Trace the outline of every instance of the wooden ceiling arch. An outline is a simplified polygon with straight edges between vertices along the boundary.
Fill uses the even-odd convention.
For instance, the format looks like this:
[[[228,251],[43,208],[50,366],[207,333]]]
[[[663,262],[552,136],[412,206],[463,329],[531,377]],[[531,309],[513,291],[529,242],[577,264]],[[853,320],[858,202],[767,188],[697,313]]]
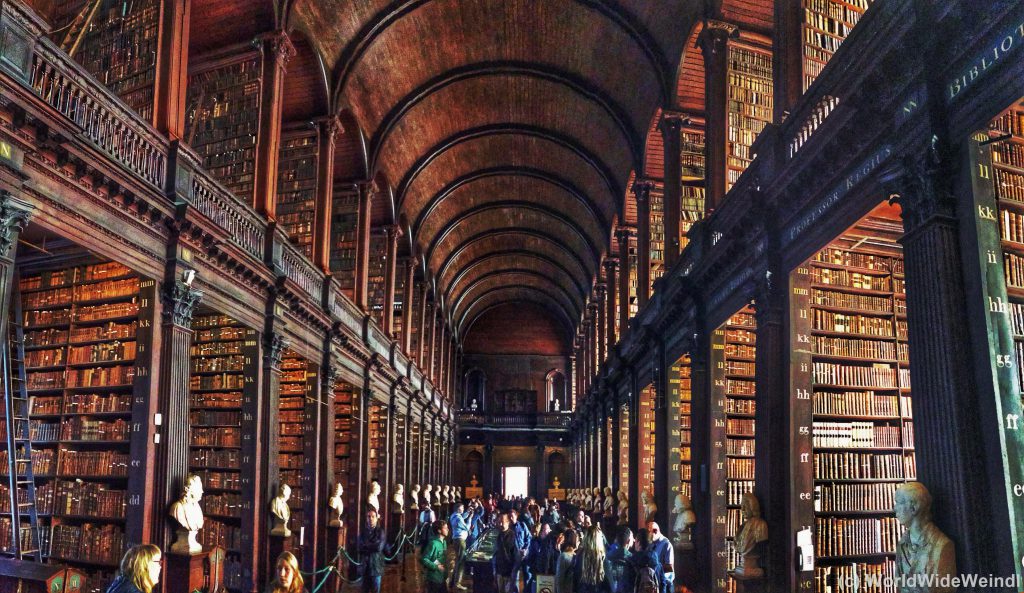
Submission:
[[[471,261],[457,269],[446,289],[445,296],[451,302],[464,286],[470,284],[482,274],[495,269],[507,269],[517,266],[524,266],[545,272],[552,278],[564,278],[571,281],[570,287],[582,298],[586,298],[589,288],[584,283],[584,279],[578,274],[581,270],[572,270],[556,258],[545,254],[519,249],[509,249],[501,251],[492,252]]]
[[[450,301],[452,314],[455,318],[459,318],[459,313],[475,300],[475,295],[484,294],[491,289],[507,286],[531,286],[541,290],[548,291],[550,295],[569,307],[578,315],[582,314],[585,304],[585,300],[572,294],[562,285],[539,271],[523,267],[518,268],[498,269],[489,271],[476,279]]]
[[[463,339],[471,329],[474,321],[492,308],[503,304],[523,302],[531,302],[541,305],[548,311],[555,314],[569,336],[573,335],[575,331],[575,322],[579,316],[574,316],[556,299],[546,292],[531,286],[501,286],[487,291],[481,294],[470,304],[466,308],[462,314],[453,318],[456,333]]]
[[[552,262],[565,272],[564,280],[573,282],[583,290],[587,290],[591,283],[590,271],[579,256],[558,237],[549,237],[537,234],[494,232],[467,244],[453,254],[438,274],[438,284],[450,292],[470,270],[478,266],[483,266],[485,270],[500,265],[493,258],[511,255],[523,259],[532,258]]]
[[[607,162],[589,150],[576,138],[563,134],[556,130],[521,124],[507,123],[490,125],[463,130],[437,143],[416,159],[400,181],[396,195],[396,205],[401,210],[406,210],[405,201],[415,185],[421,173],[440,161],[449,160],[438,165],[446,167],[450,171],[467,161],[458,158],[460,151],[472,152],[482,150],[480,146],[491,147],[498,153],[520,158],[532,153],[532,149],[523,146],[528,143],[542,145],[547,157],[553,153],[565,155],[558,162],[569,162],[574,174],[572,178],[581,187],[591,186],[582,178],[596,176],[608,194],[593,186],[588,193],[596,200],[598,196],[605,197],[614,212],[621,206],[619,198],[623,190]],[[408,209],[417,210],[415,205]]]
[[[565,242],[564,237],[544,229],[539,230],[525,227],[506,227],[491,229],[469,238],[454,248],[437,268],[437,277],[446,278],[454,262],[460,259],[465,253],[472,253],[475,247],[482,245],[497,250],[532,245],[536,249],[544,248],[544,252],[550,254],[559,254],[571,260],[575,266],[582,270],[586,276],[591,277],[597,272],[579,254],[572,246]]]
[[[409,257],[417,257],[419,270],[434,286],[439,300],[457,309],[455,323],[464,328],[484,309],[517,299],[541,302],[556,311],[571,335],[609,246],[615,220],[630,220],[626,198],[632,171],[652,169],[651,122],[657,108],[674,104],[678,83],[678,63],[695,24],[717,0],[636,0],[366,0],[280,0],[290,27],[300,27],[321,57],[329,77],[331,106],[345,106],[346,133],[335,158],[335,181],[351,183],[371,178],[394,192],[376,202],[372,218],[375,225],[398,221],[405,231]],[[536,285],[502,286],[528,278]]]

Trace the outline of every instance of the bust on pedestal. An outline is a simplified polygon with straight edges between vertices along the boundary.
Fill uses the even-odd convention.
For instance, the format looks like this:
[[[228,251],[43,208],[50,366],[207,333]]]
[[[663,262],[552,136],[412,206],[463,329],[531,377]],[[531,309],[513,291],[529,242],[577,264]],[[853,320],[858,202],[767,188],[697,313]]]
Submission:
[[[328,506],[330,510],[328,525],[330,527],[342,527],[342,516],[344,509],[344,504],[342,496],[344,491],[343,484],[339,482],[335,484],[334,493],[328,501]]]
[[[692,536],[692,528],[696,521],[696,516],[692,508],[692,504],[689,497],[681,493],[675,496],[674,505],[672,511],[674,518],[672,530],[673,536],[673,542],[682,549],[693,549]]]
[[[269,535],[283,537],[289,537],[293,534],[288,527],[288,523],[290,519],[290,509],[288,505],[288,501],[291,495],[291,489],[286,483],[281,483],[278,489],[278,493],[276,497],[272,499],[270,506],[270,510],[273,517],[273,526]]]
[[[177,539],[170,547],[170,553],[183,555],[196,554],[202,552],[202,546],[197,540],[197,534],[204,524],[204,515],[199,503],[203,494],[203,488],[201,478],[195,474],[189,474],[186,479],[184,488],[181,498],[172,504],[169,511],[170,516],[174,519],[178,526],[176,530]]]
[[[898,577],[913,578],[920,584],[917,588],[904,590],[908,593],[952,593],[957,589],[951,586],[945,587],[940,585],[944,576],[957,574],[955,551],[953,543],[932,521],[931,509],[932,499],[927,487],[917,482],[907,482],[896,489],[894,509],[897,520],[907,529],[897,544],[896,573]]]
[[[369,484],[369,489],[366,500],[368,507],[374,509],[379,515],[380,513],[379,496],[381,492],[381,488],[379,483],[376,479],[372,479]]]
[[[741,503],[741,512],[744,521],[734,540],[735,548],[739,558],[734,577],[759,578],[764,576],[764,570],[759,566],[760,544],[768,539],[768,533],[767,522],[761,517],[760,504],[754,494],[748,492],[743,495]]]
[[[395,491],[392,498],[392,514],[400,515],[404,513],[405,509],[404,484],[395,484]]]
[[[424,488],[422,495],[422,502],[427,505],[432,507],[434,505],[433,496],[433,487],[431,484],[427,484]]]
[[[653,495],[649,493],[647,489],[641,490],[641,501],[644,511],[644,522],[654,521],[656,520],[657,506],[653,499]]]
[[[624,489],[620,489],[618,497],[619,502],[618,505],[618,525],[623,526],[628,525],[629,507],[628,494]]]

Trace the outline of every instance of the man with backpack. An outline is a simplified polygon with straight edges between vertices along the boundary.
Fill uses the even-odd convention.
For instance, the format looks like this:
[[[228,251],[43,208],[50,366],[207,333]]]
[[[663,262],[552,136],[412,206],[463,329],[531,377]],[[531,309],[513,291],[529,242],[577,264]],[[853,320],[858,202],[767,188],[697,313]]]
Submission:
[[[621,526],[617,531],[614,545],[610,546],[607,558],[610,568],[609,581],[612,593],[633,593],[636,581],[636,572],[632,562],[634,538],[631,530],[625,526]]]
[[[652,547],[649,534],[645,529],[641,529],[639,541],[640,550],[631,556],[635,576],[634,578],[633,593],[661,593],[664,586],[664,570],[656,552]]]
[[[660,531],[659,525],[653,521],[647,521],[647,527],[650,539],[650,548],[656,555],[664,570],[664,581],[662,587],[662,593],[671,593],[674,580],[674,551],[670,540],[663,535]]]

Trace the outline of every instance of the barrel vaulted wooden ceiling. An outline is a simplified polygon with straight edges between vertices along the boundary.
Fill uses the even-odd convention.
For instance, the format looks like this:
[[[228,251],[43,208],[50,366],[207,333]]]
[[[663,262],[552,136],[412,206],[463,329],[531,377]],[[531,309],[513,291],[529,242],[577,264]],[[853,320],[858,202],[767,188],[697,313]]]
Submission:
[[[611,246],[613,225],[635,217],[627,186],[637,174],[660,174],[660,140],[651,120],[665,107],[703,109],[702,66],[693,42],[703,16],[732,14],[734,22],[762,28],[772,22],[770,1],[731,0],[724,5],[711,0],[281,0],[193,0],[190,52],[193,57],[272,28],[288,30],[298,54],[289,62],[285,83],[284,121],[301,122],[329,110],[341,116],[346,130],[334,156],[337,183],[373,178],[381,192],[374,202],[374,224],[399,223],[406,234],[404,252],[417,254],[460,335],[486,310],[510,302],[537,302],[559,317],[569,333],[581,321],[603,258]]]

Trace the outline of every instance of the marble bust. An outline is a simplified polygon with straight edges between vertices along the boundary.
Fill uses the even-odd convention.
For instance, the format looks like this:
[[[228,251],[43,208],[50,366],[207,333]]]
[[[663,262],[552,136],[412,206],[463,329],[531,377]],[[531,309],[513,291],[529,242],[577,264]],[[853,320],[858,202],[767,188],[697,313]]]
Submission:
[[[404,486],[401,484],[395,484],[395,491],[392,497],[392,514],[400,514],[404,513]]]
[[[286,483],[280,483],[278,490],[278,494],[271,500],[270,510],[273,517],[273,526],[270,532],[270,535],[288,537],[293,535],[288,526],[290,518],[290,509],[288,505],[288,501],[291,495],[291,489]]]
[[[368,493],[366,498],[366,502],[369,508],[373,508],[378,514],[380,513],[379,496],[381,492],[381,488],[379,483],[376,479],[370,480]]]
[[[441,494],[439,497],[441,504],[449,504],[451,501],[450,492],[450,488],[447,484],[441,487]]]
[[[170,508],[169,513],[177,524],[176,532],[177,538],[170,548],[170,553],[183,554],[194,554],[202,552],[202,546],[197,540],[198,531],[204,526],[204,515],[199,503],[203,494],[203,488],[201,478],[195,474],[189,474],[185,480],[185,484],[181,498],[173,503]]]
[[[953,593],[957,588],[950,586],[943,587],[941,581],[944,576],[957,574],[954,544],[932,521],[931,509],[932,499],[930,493],[925,486],[917,482],[907,482],[896,489],[894,509],[896,518],[907,529],[896,546],[896,575],[907,578],[916,577],[915,581],[925,580],[915,586],[903,586],[899,593]]]
[[[736,576],[753,577],[760,577],[764,575],[764,571],[758,564],[760,554],[759,545],[768,539],[768,532],[767,523],[761,516],[760,504],[755,495],[748,492],[743,495],[741,502],[741,510],[743,522],[734,540],[736,552],[740,557],[735,572]]]
[[[427,484],[424,488],[422,494],[423,503],[431,507],[434,503],[433,498],[433,487],[431,484]]]
[[[344,491],[343,484],[339,481],[335,486],[334,492],[328,501],[328,506],[330,510],[328,524],[329,527],[342,527],[342,516],[344,509],[344,504],[342,496]]]
[[[618,499],[619,500],[618,509],[618,525],[625,525],[628,523],[629,509],[629,504],[627,492],[620,488]]]
[[[595,487],[593,490],[593,500],[591,509],[590,509],[592,513],[598,514],[603,511],[603,502],[602,491],[600,487]]]
[[[607,517],[614,515],[615,509],[615,500],[611,488],[606,486],[604,489],[603,514]]]
[[[643,489],[640,494],[641,496],[641,500],[644,510],[644,518],[645,522],[656,520],[657,506],[653,499],[653,495],[649,494],[647,489]]]
[[[412,503],[410,509],[418,511],[419,507],[420,489],[421,491],[420,484],[414,484],[410,492],[410,496]]]
[[[696,516],[692,508],[692,504],[689,497],[679,492],[675,498],[672,512],[674,516],[672,531],[674,543],[686,546],[692,546],[691,539],[691,531],[693,526],[696,522]]]

